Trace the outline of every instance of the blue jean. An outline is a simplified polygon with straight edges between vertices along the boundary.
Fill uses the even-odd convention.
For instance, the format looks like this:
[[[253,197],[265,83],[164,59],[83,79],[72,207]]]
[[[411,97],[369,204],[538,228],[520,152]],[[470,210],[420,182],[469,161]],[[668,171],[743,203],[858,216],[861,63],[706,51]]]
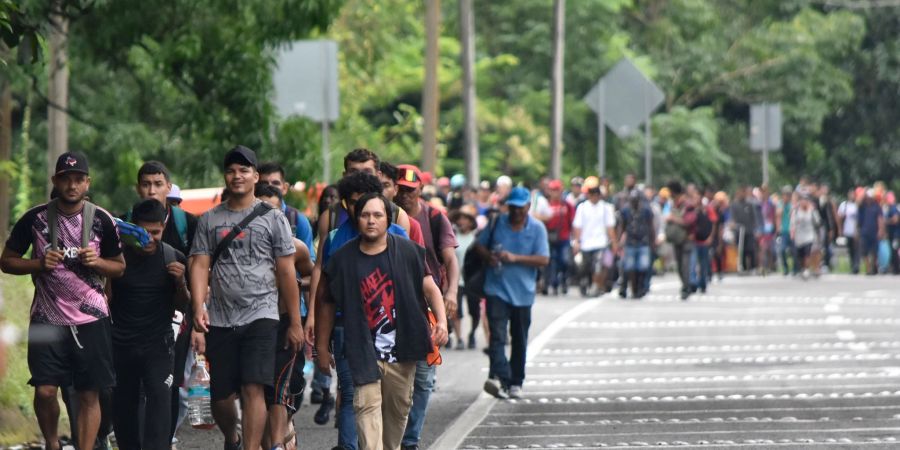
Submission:
[[[793,273],[798,273],[798,266],[796,258],[794,246],[789,233],[783,233],[780,235],[779,256],[781,260],[783,273],[786,275],[791,272],[788,261],[789,259],[793,260]]]
[[[430,366],[424,361],[417,361],[416,366],[412,403],[409,413],[406,428],[402,440],[402,446],[413,445],[418,445],[422,429],[424,425],[429,399],[434,386],[436,366]]]
[[[517,307],[510,304],[497,297],[488,296],[486,303],[487,318],[490,330],[490,338],[489,349],[490,365],[489,378],[499,378],[503,386],[522,386],[525,376],[525,368],[528,333],[531,321],[531,307]],[[505,351],[505,344],[507,333],[511,338],[511,353],[508,360]]]
[[[631,272],[636,271],[642,273],[647,272],[650,267],[651,254],[649,245],[626,245],[623,260],[623,272]]]
[[[550,261],[548,269],[548,279],[549,285],[555,289],[564,284],[565,286],[568,268],[568,260],[571,251],[570,242],[567,240],[550,244]]]
[[[704,244],[695,243],[690,256],[690,282],[691,286],[706,290],[708,281],[711,277],[711,268],[709,246]]]
[[[349,450],[358,450],[358,439],[355,414],[353,407],[353,400],[355,391],[348,360],[344,356],[344,327],[335,325],[332,337],[333,352],[335,363],[335,368],[338,380],[338,386],[340,398],[340,405],[336,414],[338,430],[338,445]]]
[[[313,391],[320,391],[324,393],[329,392],[331,385],[331,378],[330,374],[323,373],[316,367],[313,371],[313,378],[310,386]]]

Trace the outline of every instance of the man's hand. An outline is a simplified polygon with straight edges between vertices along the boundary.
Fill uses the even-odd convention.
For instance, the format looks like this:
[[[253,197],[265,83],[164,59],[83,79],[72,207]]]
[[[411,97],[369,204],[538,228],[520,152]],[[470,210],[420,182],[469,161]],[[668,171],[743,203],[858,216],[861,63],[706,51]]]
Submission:
[[[80,249],[78,253],[82,263],[85,267],[93,268],[97,267],[100,261],[100,258],[96,251],[91,247],[89,247]]]
[[[573,255],[578,254],[580,251],[580,242],[576,240],[572,242],[571,247]]]
[[[508,251],[502,251],[499,253],[499,257],[500,261],[508,263],[515,263],[517,260],[517,255],[512,253]]]
[[[305,338],[305,342],[313,347],[315,344],[315,331],[313,315],[309,314],[306,321],[304,328]]]
[[[331,369],[335,366],[333,358],[331,352],[326,349],[323,352],[323,349],[318,349],[316,360],[316,365],[320,372],[327,374],[331,374]]]
[[[166,266],[168,273],[177,280],[181,280],[184,276],[185,272],[185,265],[179,262],[175,261],[170,263]]]
[[[286,331],[285,340],[285,349],[288,349],[295,353],[302,351],[305,340],[304,339],[304,331],[299,323],[292,323]]]
[[[209,319],[207,310],[205,308],[201,307],[199,311],[195,308],[194,315],[193,326],[195,332],[205,333],[209,333]]]
[[[62,261],[64,257],[63,252],[58,250],[54,251],[49,249],[45,254],[43,258],[42,264],[42,268],[46,271],[51,271],[55,269]]]
[[[204,356],[206,348],[205,334],[192,330],[191,333],[191,345],[196,353]]]
[[[432,343],[437,346],[442,347],[447,343],[448,339],[448,331],[445,323],[439,322],[432,327],[431,334]]]
[[[455,297],[453,298],[445,296],[443,300],[445,305],[446,315],[449,317],[455,317],[457,310],[458,306],[457,301]]]

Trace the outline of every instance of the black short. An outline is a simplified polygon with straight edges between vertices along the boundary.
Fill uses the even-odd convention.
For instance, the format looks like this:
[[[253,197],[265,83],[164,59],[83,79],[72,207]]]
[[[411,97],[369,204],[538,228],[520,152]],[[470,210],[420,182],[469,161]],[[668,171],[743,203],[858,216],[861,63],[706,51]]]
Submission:
[[[303,367],[305,363],[304,354],[301,352],[297,353],[284,349],[286,332],[289,325],[289,319],[283,315],[278,328],[277,344],[275,358],[273,386],[265,386],[265,398],[267,406],[278,405],[286,406],[289,415],[293,414],[299,405],[306,384],[302,374]]]
[[[62,326],[31,322],[28,332],[28,363],[31,374],[30,385],[35,386],[49,385],[56,386],[73,385],[76,391],[104,390],[115,386],[115,377],[112,353],[110,318],[103,318],[91,323],[74,326]]]
[[[235,393],[239,393],[242,385],[249,384],[257,384],[270,387],[274,379],[275,354],[277,333],[279,321],[272,319],[259,319],[248,324],[236,327],[210,327],[207,337],[206,356],[210,366],[210,381],[211,399],[222,400]]]

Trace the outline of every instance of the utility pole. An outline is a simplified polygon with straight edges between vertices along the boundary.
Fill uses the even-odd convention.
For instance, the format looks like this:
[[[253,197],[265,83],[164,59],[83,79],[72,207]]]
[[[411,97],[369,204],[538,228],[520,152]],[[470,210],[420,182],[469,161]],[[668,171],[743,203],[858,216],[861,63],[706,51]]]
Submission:
[[[69,22],[63,11],[63,0],[53,0],[49,20],[48,43],[50,60],[49,65],[48,90],[48,139],[47,165],[48,175],[47,198],[52,189],[52,183],[50,179],[54,173],[55,165],[57,158],[68,150],[68,89],[69,73],[67,49]]]
[[[553,54],[551,84],[552,101],[551,112],[551,157],[550,168],[551,176],[555,179],[561,178],[561,170],[563,114],[563,98],[564,86],[563,74],[565,43],[565,0],[554,0],[554,9]]]
[[[439,102],[438,74],[439,52],[438,43],[440,31],[440,0],[425,0],[426,7],[425,18],[426,39],[425,72],[423,91],[422,113],[424,125],[423,134],[423,152],[421,166],[422,170],[434,173],[437,155],[437,132],[439,116],[438,106]]]
[[[480,162],[476,113],[475,56],[475,38],[473,4],[473,0],[459,0],[460,13],[461,53],[461,63],[463,74],[462,82],[463,86],[462,98],[464,113],[464,129],[465,173],[469,186],[477,186],[480,179],[479,162]]]

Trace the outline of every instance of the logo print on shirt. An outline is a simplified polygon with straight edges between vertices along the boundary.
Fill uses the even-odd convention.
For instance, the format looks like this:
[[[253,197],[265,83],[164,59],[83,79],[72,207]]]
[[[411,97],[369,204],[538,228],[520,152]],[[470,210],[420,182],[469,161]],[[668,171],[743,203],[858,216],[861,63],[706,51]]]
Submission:
[[[365,311],[369,324],[370,329],[383,334],[387,333],[395,329],[395,318],[393,314],[395,304],[394,289],[393,281],[385,274],[381,272],[381,268],[376,268],[372,273],[361,280],[360,287],[363,298]]]

